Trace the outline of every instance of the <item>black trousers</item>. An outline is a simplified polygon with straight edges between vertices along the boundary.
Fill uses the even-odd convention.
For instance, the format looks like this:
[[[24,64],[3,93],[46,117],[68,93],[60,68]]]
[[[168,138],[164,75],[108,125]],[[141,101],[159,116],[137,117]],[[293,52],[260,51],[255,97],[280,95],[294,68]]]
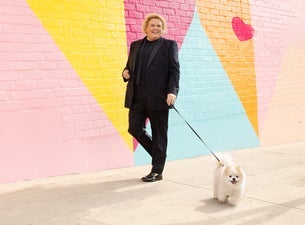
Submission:
[[[129,111],[129,125],[128,132],[139,142],[152,158],[152,168],[151,172],[162,174],[165,165],[167,148],[168,136],[167,137],[168,129],[168,119],[169,111],[168,109],[162,110],[152,110],[144,99],[135,99],[132,107]],[[146,121],[148,117],[151,125],[151,137],[146,131]]]

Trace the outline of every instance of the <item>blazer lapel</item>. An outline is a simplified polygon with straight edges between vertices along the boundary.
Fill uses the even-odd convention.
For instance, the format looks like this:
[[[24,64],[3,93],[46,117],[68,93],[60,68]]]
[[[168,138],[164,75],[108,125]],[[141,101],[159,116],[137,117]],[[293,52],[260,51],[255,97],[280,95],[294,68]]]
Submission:
[[[139,41],[135,47],[135,49],[133,55],[133,64],[132,62],[133,73],[137,72],[135,71],[136,65],[136,60],[138,52],[141,48],[143,45],[143,43],[145,39],[141,39],[143,40]]]
[[[147,68],[148,68],[156,55],[156,54],[160,48],[163,43],[164,39],[162,38],[160,38],[157,42],[153,49],[148,62],[147,65],[146,69]]]

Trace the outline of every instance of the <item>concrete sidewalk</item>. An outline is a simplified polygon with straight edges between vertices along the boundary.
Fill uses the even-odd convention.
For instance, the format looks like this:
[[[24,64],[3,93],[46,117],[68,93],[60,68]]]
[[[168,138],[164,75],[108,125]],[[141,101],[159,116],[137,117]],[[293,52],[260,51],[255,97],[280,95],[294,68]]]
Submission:
[[[247,174],[247,182],[245,195],[237,207],[233,207],[226,204],[220,204],[212,198],[212,189],[213,171],[217,161],[211,155],[188,159],[168,162],[164,172],[164,180],[153,183],[146,183],[139,181],[141,177],[149,172],[151,166],[142,166],[110,170],[93,173],[66,176],[0,185],[0,225],[130,225],[238,225],[305,225],[305,142],[278,146],[253,148],[234,151],[230,153],[245,170]]]

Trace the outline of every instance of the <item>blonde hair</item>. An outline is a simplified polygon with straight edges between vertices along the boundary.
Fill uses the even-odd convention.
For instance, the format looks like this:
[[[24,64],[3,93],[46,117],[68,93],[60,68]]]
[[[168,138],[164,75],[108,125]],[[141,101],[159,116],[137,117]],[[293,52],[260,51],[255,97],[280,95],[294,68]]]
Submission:
[[[146,30],[148,26],[150,20],[153,19],[157,19],[161,21],[162,25],[162,33],[163,35],[166,29],[166,21],[164,17],[159,14],[153,13],[154,14],[149,14],[146,16],[142,26],[142,30],[144,34],[146,34]]]

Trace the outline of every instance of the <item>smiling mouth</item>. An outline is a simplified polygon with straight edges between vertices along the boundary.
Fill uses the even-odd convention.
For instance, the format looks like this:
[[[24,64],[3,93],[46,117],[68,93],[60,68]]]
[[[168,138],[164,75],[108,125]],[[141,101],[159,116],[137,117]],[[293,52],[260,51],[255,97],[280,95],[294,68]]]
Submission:
[[[236,184],[237,183],[236,179],[234,182],[234,180],[230,182],[233,184]]]

